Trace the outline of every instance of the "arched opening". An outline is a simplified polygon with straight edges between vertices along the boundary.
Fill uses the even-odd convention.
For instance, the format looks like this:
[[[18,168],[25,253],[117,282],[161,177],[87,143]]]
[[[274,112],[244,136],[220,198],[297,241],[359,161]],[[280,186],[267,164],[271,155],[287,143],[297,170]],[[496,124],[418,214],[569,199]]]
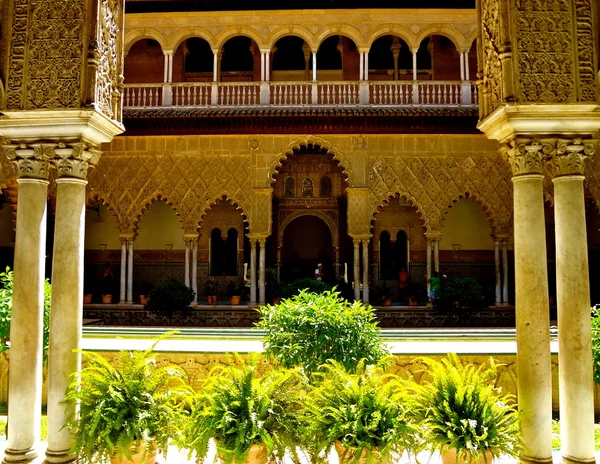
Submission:
[[[213,63],[214,65],[213,53],[208,42],[201,38],[193,37],[186,40],[179,45],[173,57],[173,82],[209,82],[213,81]]]
[[[225,241],[222,236],[222,231],[218,228],[211,229],[210,240],[210,256],[209,260],[210,266],[210,276],[220,276],[224,275],[225,263],[224,254]]]
[[[272,56],[272,72],[271,76],[273,81],[306,81],[311,79],[310,71],[311,67],[311,52],[309,47],[302,38],[295,36],[286,36],[278,40],[273,47]]]
[[[225,267],[225,275],[232,276],[238,276],[238,253],[239,249],[238,234],[238,230],[234,228],[230,228],[227,232],[227,235],[225,247]]]
[[[164,54],[159,42],[153,39],[141,39],[132,45],[124,61],[124,84],[141,83],[162,83],[164,79]]]
[[[334,261],[334,254],[331,231],[323,219],[313,215],[305,215],[296,218],[289,223],[283,232],[283,245],[281,253],[282,266],[282,280],[291,281],[301,278],[309,278],[314,277],[314,272],[319,263],[323,264],[324,281],[335,281],[333,265]]]
[[[237,82],[260,81],[260,74],[261,70],[260,61],[260,51],[257,45],[251,38],[244,36],[235,36],[226,41],[222,48],[220,60],[220,80],[224,82]]]
[[[412,80],[412,54],[406,42],[397,36],[386,35],[377,39],[372,45],[369,51],[369,80],[377,81],[398,80]]]
[[[347,80],[356,81],[359,77],[359,71],[360,61],[358,49],[355,43],[350,38],[339,35],[328,37],[328,38],[321,43],[317,53],[317,80],[322,81],[336,81]]]
[[[422,40],[417,55],[418,80],[459,81],[461,78],[460,56],[455,44],[447,37],[440,35],[432,35]]]

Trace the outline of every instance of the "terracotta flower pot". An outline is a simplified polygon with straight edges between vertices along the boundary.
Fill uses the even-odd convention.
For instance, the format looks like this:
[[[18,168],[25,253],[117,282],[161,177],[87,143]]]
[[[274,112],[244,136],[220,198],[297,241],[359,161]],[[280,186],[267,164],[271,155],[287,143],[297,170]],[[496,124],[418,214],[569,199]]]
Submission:
[[[146,447],[145,443],[141,443],[138,453],[133,454],[134,447],[131,448],[132,454],[132,460],[128,459],[124,454],[120,457],[117,455],[111,457],[111,464],[155,464],[156,460],[156,446],[152,444],[152,449],[146,453]]]
[[[356,452],[347,452],[347,449],[345,448],[340,440],[336,440],[335,445],[336,453],[337,451],[340,464],[350,463],[357,464],[365,464],[367,460],[368,451],[365,449],[363,449],[357,462],[356,459]],[[374,460],[379,464],[389,464],[390,460],[389,455],[381,459]],[[376,447],[370,452],[376,453],[378,449]]]
[[[140,295],[140,303],[144,305],[146,305],[148,301],[149,298],[148,297],[144,295]]]
[[[457,450],[453,448],[448,450],[441,456],[442,460],[442,464],[466,464],[469,462],[462,458],[457,460]],[[470,464],[492,464],[493,459],[493,455],[490,451],[486,451],[481,453],[479,458],[475,460],[470,461]]]
[[[391,306],[392,300],[391,298],[385,298],[384,301],[384,306]]]
[[[230,304],[233,305],[239,305],[241,300],[241,296],[231,296],[230,299]]]
[[[105,304],[111,304],[112,302],[112,294],[104,295],[103,293],[102,298],[102,303]]]
[[[84,294],[83,299],[83,304],[90,304],[92,302],[93,294],[89,293],[91,294]]]

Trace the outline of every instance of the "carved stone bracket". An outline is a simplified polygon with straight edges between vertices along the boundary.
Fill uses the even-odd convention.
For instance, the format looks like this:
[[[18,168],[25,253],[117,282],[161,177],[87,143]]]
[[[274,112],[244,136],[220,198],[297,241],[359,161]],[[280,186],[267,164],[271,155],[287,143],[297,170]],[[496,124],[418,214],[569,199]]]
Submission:
[[[591,157],[595,152],[597,147],[597,140],[583,140],[578,137],[573,139],[559,139],[557,142],[556,152],[551,161],[552,165],[552,171],[555,177],[570,175],[583,175],[584,171],[584,162],[587,157]]]
[[[31,178],[47,180],[49,178],[50,166],[50,161],[46,152],[48,145],[40,144],[19,144],[17,145],[3,145],[2,147],[8,159],[16,166],[17,174],[18,178]]]

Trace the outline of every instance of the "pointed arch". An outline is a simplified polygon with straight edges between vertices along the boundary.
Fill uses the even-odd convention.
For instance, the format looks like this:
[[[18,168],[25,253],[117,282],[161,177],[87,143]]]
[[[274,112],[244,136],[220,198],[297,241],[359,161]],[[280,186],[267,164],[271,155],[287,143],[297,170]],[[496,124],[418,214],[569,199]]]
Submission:
[[[289,144],[283,151],[278,154],[276,159],[271,165],[268,175],[268,177],[272,183],[276,181],[275,177],[278,173],[278,168],[282,167],[282,162],[289,158],[293,154],[295,150],[299,150],[310,145],[315,145],[320,147],[332,155],[334,160],[338,161],[343,174],[346,176],[346,181],[348,186],[352,187],[352,173],[349,167],[349,161],[347,157],[331,143],[321,137],[319,137],[312,135],[308,135]]]
[[[178,219],[182,224],[181,226],[183,230],[183,226],[183,221],[181,217],[180,213],[177,208],[171,200],[160,192],[156,192],[156,193],[143,202],[132,219],[131,227],[134,233],[137,235],[138,225],[145,212],[149,209],[149,207],[157,201],[164,201],[175,213]]]
[[[423,208],[416,198],[407,192],[395,191],[393,192],[388,192],[384,198],[376,201],[370,215],[371,219],[370,230],[372,230],[374,226],[374,222],[376,219],[376,215],[380,212],[381,208],[385,207],[389,201],[396,197],[403,199],[411,206],[416,208],[422,225],[428,233],[430,230],[430,226],[428,218]]]
[[[240,211],[242,218],[243,223],[247,224],[247,226],[251,231],[251,226],[248,213],[242,202],[239,201],[229,194],[224,192],[224,193],[214,196],[207,200],[204,204],[202,208],[200,218],[196,222],[196,230],[200,229],[201,225],[209,211],[212,207],[216,205],[217,201],[224,201],[232,205],[235,209]]]

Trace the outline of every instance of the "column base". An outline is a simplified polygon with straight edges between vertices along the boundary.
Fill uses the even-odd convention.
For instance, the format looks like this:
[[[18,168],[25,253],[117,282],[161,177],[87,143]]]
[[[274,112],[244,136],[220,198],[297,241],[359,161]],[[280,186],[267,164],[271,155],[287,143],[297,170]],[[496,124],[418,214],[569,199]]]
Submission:
[[[66,464],[76,462],[79,456],[71,454],[69,449],[65,450],[59,451],[46,450],[46,457],[44,461],[43,460],[44,464]]]
[[[552,456],[545,458],[530,457],[521,455],[519,458],[519,463],[524,464],[552,464],[553,460],[552,461]]]
[[[595,459],[593,458],[586,460],[584,460],[568,456],[566,456],[562,455],[562,463],[565,464],[591,464],[595,463]]]
[[[33,448],[23,450],[19,450],[5,449],[5,456],[3,460],[3,464],[16,463],[29,463],[33,461],[37,458],[39,454],[37,450]]]

